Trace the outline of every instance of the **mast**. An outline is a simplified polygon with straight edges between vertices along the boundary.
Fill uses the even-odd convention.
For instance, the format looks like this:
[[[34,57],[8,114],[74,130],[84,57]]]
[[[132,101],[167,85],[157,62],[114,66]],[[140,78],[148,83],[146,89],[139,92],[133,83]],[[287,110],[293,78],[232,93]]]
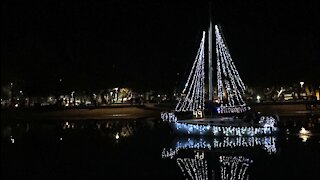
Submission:
[[[208,73],[209,89],[209,101],[213,101],[213,76],[212,59],[212,22],[211,11],[211,7],[212,3],[210,1],[209,4],[209,18],[210,22],[208,35],[209,33],[208,40],[208,71],[209,71]]]

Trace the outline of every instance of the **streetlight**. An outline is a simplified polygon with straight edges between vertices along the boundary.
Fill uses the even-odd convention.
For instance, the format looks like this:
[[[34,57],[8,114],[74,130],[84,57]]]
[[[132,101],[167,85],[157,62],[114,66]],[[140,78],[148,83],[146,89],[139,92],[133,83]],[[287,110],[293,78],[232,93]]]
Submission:
[[[261,98],[258,94],[257,97],[256,96],[257,99],[258,104],[259,103]]]
[[[304,83],[305,82],[300,82],[301,88],[303,87]]]

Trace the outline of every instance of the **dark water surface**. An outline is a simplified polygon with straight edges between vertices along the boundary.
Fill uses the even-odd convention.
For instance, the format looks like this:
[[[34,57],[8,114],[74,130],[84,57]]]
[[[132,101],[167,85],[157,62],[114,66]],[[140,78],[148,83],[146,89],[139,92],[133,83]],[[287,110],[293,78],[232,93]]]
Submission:
[[[319,118],[287,118],[286,127],[280,135],[268,137],[215,138],[211,137],[180,137],[175,135],[168,126],[158,119],[117,120],[99,121],[90,120],[82,121],[46,121],[42,122],[28,121],[21,123],[9,123],[1,127],[1,166],[1,179],[122,179],[235,179],[253,180],[260,179],[305,179],[320,179],[320,143]],[[311,131],[311,135],[298,134],[302,127]]]

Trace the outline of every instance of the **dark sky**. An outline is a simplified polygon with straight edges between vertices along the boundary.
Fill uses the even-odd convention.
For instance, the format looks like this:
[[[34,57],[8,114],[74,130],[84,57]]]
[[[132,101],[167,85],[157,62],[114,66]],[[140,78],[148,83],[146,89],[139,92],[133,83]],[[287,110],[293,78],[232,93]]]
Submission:
[[[13,82],[30,91],[34,89],[41,91],[54,88],[61,77],[66,89],[97,89],[118,86],[127,86],[138,89],[172,89],[178,79],[182,81],[193,62],[201,39],[202,31],[208,28],[208,1],[182,2],[145,0],[135,1],[108,0],[90,1],[69,1],[65,0],[55,1],[23,1],[9,0],[2,3],[1,62],[1,77],[2,85]],[[213,4],[213,22],[221,24],[226,40],[240,75],[246,83],[253,85],[307,81],[318,81],[320,54],[320,13],[318,4],[303,0],[282,2],[243,0],[215,0]],[[181,73],[179,78],[176,73]]]

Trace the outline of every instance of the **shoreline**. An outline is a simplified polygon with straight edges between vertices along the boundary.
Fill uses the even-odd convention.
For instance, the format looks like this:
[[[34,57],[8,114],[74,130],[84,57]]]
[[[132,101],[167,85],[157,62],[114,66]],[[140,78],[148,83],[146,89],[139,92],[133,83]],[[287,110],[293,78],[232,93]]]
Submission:
[[[77,120],[119,120],[124,119],[129,120],[147,118],[155,118],[160,117],[160,112],[170,109],[170,104],[145,104],[141,105],[119,104],[114,104],[116,105],[111,105],[99,107],[70,107],[64,108],[44,107],[28,109],[1,109],[1,122],[3,123],[7,121],[20,121],[33,120],[37,121],[54,120],[64,121]],[[254,104],[250,107],[256,111],[268,114],[276,114],[283,117],[306,117],[313,116],[320,117],[320,110],[316,107],[308,108],[308,104],[302,103],[292,103],[288,104]]]
[[[160,113],[162,109],[148,105],[116,105],[118,106],[95,108],[66,108],[60,109],[48,108],[20,109],[1,109],[1,122],[3,123],[15,121],[44,121],[53,120],[60,121],[83,120],[122,120],[120,119],[129,120],[156,117],[160,117]]]

